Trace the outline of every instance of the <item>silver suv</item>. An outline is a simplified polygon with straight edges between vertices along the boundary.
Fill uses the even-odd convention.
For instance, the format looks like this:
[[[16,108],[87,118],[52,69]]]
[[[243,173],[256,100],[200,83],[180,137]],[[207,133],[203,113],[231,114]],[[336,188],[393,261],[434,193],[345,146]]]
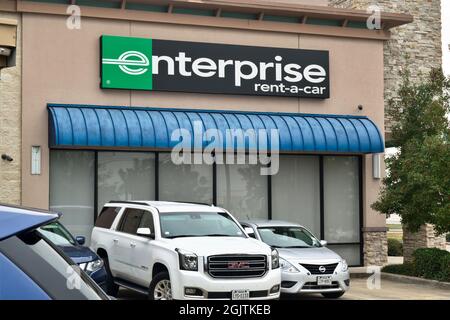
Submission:
[[[250,221],[242,221],[241,224],[248,235],[266,243],[279,251],[280,263],[282,274],[281,293],[320,293],[327,298],[339,298],[349,289],[350,281],[348,266],[345,260],[337,254],[326,247],[326,241],[319,241],[312,233],[302,226],[297,224],[282,221],[264,220],[254,220]]]

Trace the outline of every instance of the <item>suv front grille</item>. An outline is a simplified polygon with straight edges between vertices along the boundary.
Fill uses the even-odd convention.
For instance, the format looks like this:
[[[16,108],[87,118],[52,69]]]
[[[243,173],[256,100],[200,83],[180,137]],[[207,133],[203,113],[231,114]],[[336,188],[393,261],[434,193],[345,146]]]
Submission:
[[[317,265],[313,264],[303,264],[301,263],[300,265],[307,269],[312,275],[317,275],[332,274],[336,268],[338,264],[339,263],[327,264],[322,265],[318,264]],[[325,268],[325,270],[322,269]]]
[[[264,255],[217,255],[215,256],[211,256],[207,258],[207,270],[210,275],[215,278],[244,278],[263,277],[267,270],[267,257]]]

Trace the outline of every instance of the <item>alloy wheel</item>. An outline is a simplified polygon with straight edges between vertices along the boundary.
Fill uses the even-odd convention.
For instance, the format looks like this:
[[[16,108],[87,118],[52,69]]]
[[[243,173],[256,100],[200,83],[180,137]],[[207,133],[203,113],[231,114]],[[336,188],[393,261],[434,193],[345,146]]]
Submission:
[[[157,283],[154,289],[154,300],[172,300],[172,296],[170,280],[164,279]]]

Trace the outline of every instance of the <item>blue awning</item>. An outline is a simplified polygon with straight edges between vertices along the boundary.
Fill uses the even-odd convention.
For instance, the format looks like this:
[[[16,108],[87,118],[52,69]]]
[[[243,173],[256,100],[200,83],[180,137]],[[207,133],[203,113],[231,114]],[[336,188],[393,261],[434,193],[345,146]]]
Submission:
[[[379,153],[384,151],[384,142],[380,131],[370,119],[362,116],[251,112],[181,109],[126,107],[49,104],[49,144],[50,148],[133,149],[155,149],[159,150],[170,149],[180,142],[171,140],[171,134],[177,129],[183,129],[190,133],[193,145],[196,138],[200,138],[204,147],[211,144],[211,140],[199,135],[194,126],[200,123],[205,133],[208,129],[217,129],[225,136],[228,129],[266,129],[270,145],[270,129],[279,129],[279,151],[284,152],[365,153]],[[245,145],[236,144],[235,149],[241,150],[250,148],[246,140]],[[215,142],[225,147],[225,139]]]

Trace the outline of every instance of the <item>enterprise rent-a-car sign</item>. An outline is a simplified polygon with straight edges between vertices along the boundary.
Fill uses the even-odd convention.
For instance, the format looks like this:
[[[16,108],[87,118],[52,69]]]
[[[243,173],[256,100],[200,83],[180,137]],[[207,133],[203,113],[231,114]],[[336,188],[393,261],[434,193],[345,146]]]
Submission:
[[[126,89],[207,93],[214,93],[321,98],[329,98],[329,56],[328,51],[274,48],[202,43],[102,35],[101,40],[101,87],[107,89]]]

